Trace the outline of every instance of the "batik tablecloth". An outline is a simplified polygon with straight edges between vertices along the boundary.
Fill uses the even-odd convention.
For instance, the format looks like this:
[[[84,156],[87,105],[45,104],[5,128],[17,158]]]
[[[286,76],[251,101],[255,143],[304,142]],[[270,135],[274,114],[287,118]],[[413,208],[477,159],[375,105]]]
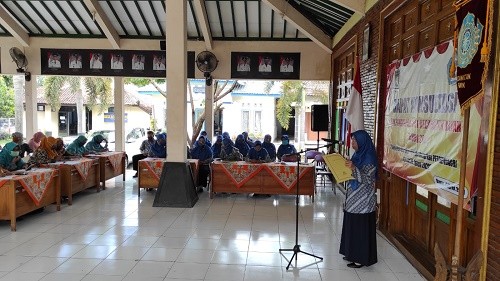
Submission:
[[[239,188],[247,182],[263,168],[262,164],[256,164],[244,162],[245,161],[229,162],[222,161],[220,162],[215,162],[218,164],[222,164],[223,170],[233,182]]]
[[[285,164],[270,163],[267,163],[262,166],[279,182],[281,186],[289,190],[296,184],[297,180],[297,165]],[[299,165],[299,179],[302,178],[307,171],[314,168],[312,165]]]
[[[86,180],[88,176],[94,161],[93,159],[85,158],[82,158],[74,160],[60,162],[52,163],[48,164],[49,167],[57,167],[57,168],[62,165],[73,166],[84,181]]]
[[[115,172],[119,172],[121,167],[122,159],[123,158],[125,153],[123,152],[101,152],[103,153],[95,154],[89,154],[88,157],[103,157],[107,158],[110,162]]]
[[[148,174],[152,176],[157,180],[159,181],[162,173],[164,163],[166,162],[166,158],[149,158],[149,157],[138,161],[143,164],[147,167],[148,173]]]
[[[18,181],[28,193],[34,202],[36,206],[38,206],[44,195],[53,178],[56,173],[56,170],[48,168],[35,168],[30,170],[27,175],[18,175],[13,177],[13,179]]]

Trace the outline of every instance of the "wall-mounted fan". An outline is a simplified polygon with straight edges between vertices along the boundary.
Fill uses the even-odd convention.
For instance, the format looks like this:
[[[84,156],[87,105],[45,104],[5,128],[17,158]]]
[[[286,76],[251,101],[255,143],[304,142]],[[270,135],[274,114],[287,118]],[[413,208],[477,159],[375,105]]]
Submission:
[[[30,72],[27,72],[25,68],[26,68],[28,64],[28,60],[24,54],[20,49],[16,47],[12,47],[9,51],[11,57],[16,64],[17,66],[17,72],[19,73],[23,73],[25,74],[25,78],[26,82],[31,80],[31,76]]]
[[[216,69],[218,65],[218,61],[215,55],[212,53],[208,51],[203,51],[197,55],[196,62],[198,69],[204,73],[204,76],[206,80],[206,85],[209,86],[212,84],[212,79],[211,72],[212,72]]]

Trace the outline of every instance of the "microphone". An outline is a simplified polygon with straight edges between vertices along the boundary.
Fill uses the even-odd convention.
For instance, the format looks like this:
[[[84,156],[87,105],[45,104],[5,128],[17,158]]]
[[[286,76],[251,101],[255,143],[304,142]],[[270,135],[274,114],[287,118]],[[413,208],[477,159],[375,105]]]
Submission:
[[[344,142],[339,140],[337,140],[326,138],[322,138],[323,141],[332,143],[333,144],[344,144]]]

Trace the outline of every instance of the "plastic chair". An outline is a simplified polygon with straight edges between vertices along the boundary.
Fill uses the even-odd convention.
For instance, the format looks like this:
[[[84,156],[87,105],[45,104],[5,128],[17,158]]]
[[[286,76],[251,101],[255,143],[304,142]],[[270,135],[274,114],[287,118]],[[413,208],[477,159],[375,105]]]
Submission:
[[[323,158],[323,154],[317,154],[314,159],[315,163],[315,170],[316,178],[319,176],[321,178],[321,182],[323,185],[323,187],[326,187],[326,181],[325,176],[327,176],[331,179],[332,185],[332,191],[333,189],[335,196],[336,194],[336,190],[335,186],[336,184],[332,174],[326,164]]]
[[[305,155],[305,163],[308,163],[308,160],[311,159],[312,159],[314,163],[315,156],[319,154],[323,154],[321,152],[312,150],[311,151],[307,151]]]

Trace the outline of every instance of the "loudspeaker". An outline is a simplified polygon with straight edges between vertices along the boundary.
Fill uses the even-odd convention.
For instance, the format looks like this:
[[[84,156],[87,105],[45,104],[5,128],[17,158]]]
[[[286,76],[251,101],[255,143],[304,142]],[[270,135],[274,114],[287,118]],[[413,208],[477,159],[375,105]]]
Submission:
[[[329,119],[328,109],[328,105],[312,105],[311,108],[311,131],[328,131]]]

